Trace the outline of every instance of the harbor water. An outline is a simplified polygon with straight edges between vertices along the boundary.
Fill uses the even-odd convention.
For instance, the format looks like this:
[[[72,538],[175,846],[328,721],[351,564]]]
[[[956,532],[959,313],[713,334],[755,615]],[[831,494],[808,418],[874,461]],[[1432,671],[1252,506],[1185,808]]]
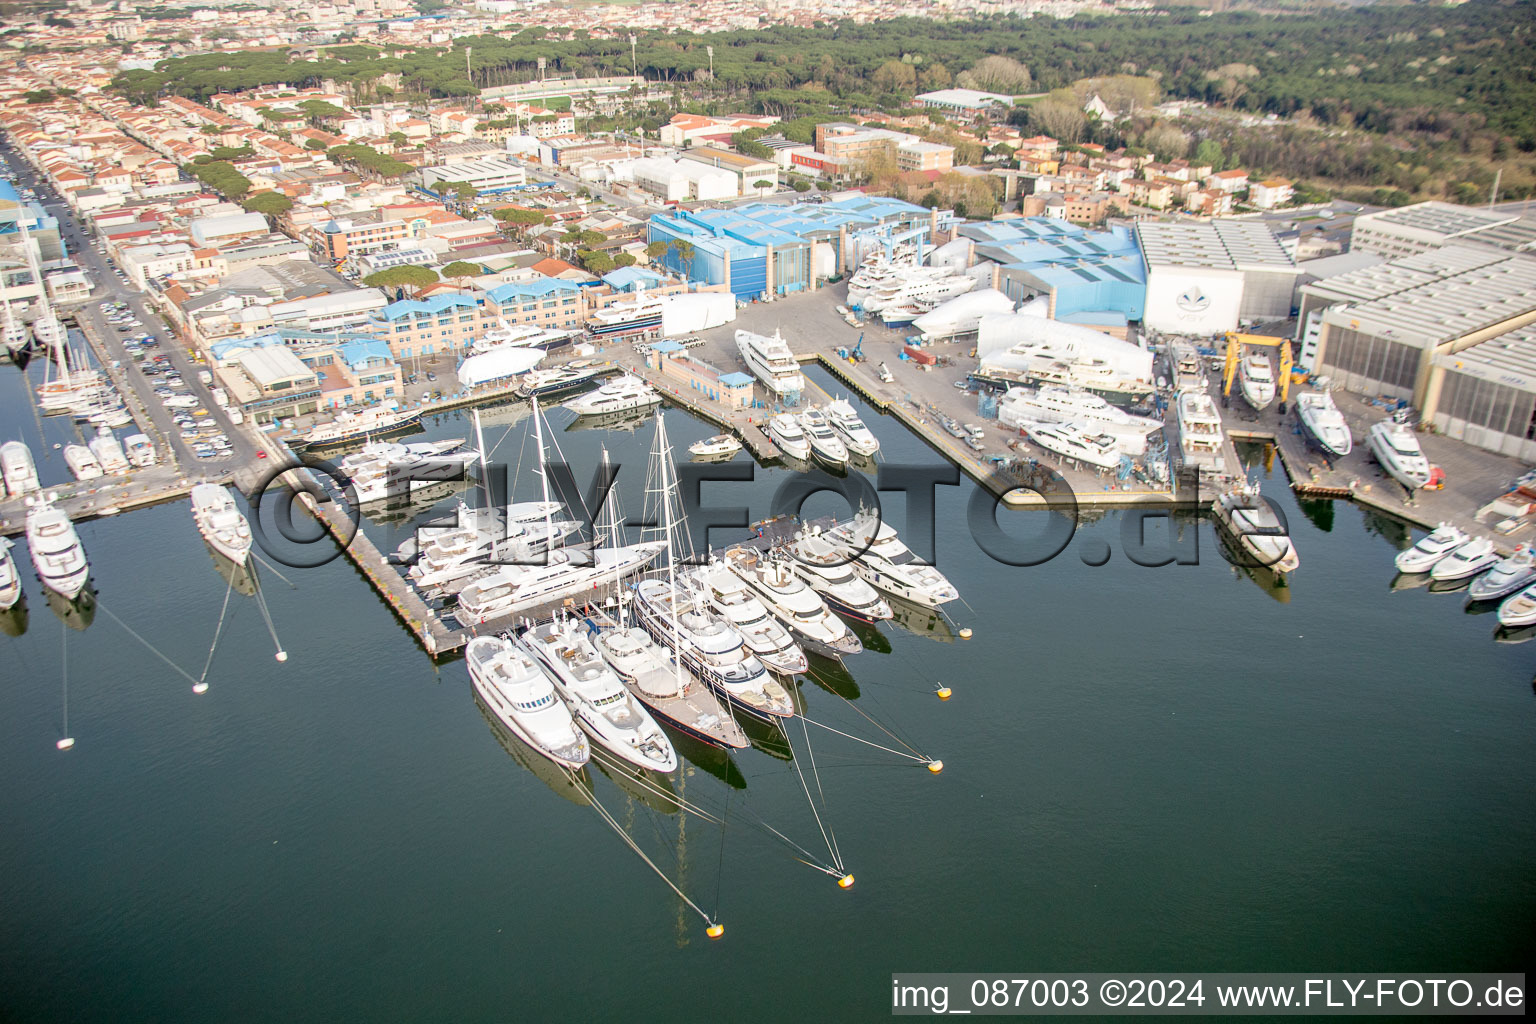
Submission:
[[[1464,595],[1391,590],[1393,555],[1411,531],[1346,503],[1298,505],[1277,467],[1262,488],[1288,518],[1303,564],[1283,592],[1225,562],[1209,521],[1172,526],[1198,537],[1198,564],[1144,568],[1125,557],[1121,513],[1084,518],[1067,550],[1042,565],[1015,568],[987,557],[963,528],[973,484],[937,488],[937,563],[963,593],[946,621],[909,609],[840,669],[819,660],[797,689],[811,719],[891,748],[943,759],[944,771],[792,721],[788,738],[730,754],[688,746],[671,790],[727,819],[723,829],[590,767],[574,782],[527,755],[478,710],[462,660],[432,661],[348,560],[258,575],[288,661],[281,664],[254,598],[235,590],[202,695],[127,630],[196,677],[207,659],[228,587],[181,502],[81,524],[98,605],[85,629],[68,627],[46,603],[19,543],[29,613],[20,636],[0,635],[0,1016],[10,1019],[301,1020],[884,1019],[892,971],[1523,970],[1536,936],[1536,711],[1533,645],[1493,642],[1494,616],[1464,612]],[[577,429],[555,408],[553,433],[584,489],[605,444],[618,464],[624,509],[639,514],[651,430]],[[0,367],[0,437],[28,440],[48,482],[59,483],[61,421],[37,426],[15,369]],[[527,421],[512,407],[488,413],[484,432],[521,500],[537,496]],[[759,467],[752,482],[704,484],[702,501],[764,517],[791,470]],[[595,798],[727,933],[718,942],[595,813]],[[940,464],[940,457],[895,422],[860,407],[890,463]],[[759,826],[765,822],[826,862],[829,854],[806,788],[856,885],[844,892]],[[667,413],[675,450],[716,430],[679,412]],[[999,512],[1009,534],[1038,538],[1046,514]],[[427,423],[429,437],[475,436],[467,412]],[[411,522],[363,524],[386,551],[411,533]],[[846,512],[839,498],[821,494],[805,505],[809,515]],[[884,494],[886,517],[905,527],[901,496]],[[1153,520],[1147,542],[1155,548],[1170,527]],[[70,750],[61,753],[66,679]]]

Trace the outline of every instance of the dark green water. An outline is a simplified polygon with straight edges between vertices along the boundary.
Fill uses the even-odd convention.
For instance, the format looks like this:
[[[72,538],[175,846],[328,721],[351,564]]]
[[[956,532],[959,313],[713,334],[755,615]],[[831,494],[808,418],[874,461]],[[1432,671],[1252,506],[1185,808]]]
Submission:
[[[1210,524],[1199,526],[1200,565],[1143,569],[1123,557],[1118,516],[1085,526],[1060,558],[1037,568],[1008,568],[974,549],[962,526],[970,486],[939,489],[938,562],[965,595],[953,616],[976,636],[953,644],[882,626],[888,651],[859,654],[829,689],[801,686],[813,718],[887,743],[860,710],[947,765],[942,775],[812,729],[829,824],[857,885],[845,893],[747,823],[758,817],[827,858],[792,764],[754,749],[689,767],[677,784],[691,801],[732,815],[727,831],[646,808],[595,771],[590,786],[651,856],[727,927],[718,944],[604,824],[511,757],[477,709],[461,662],[434,666],[347,561],[291,572],[296,591],[265,574],[265,591],[290,661],[279,665],[254,602],[238,593],[202,697],[109,618],[110,610],[196,675],[204,661],[226,588],[181,503],[81,526],[102,608],[87,631],[65,633],[24,562],[31,622],[21,638],[0,637],[0,1018],[292,1020],[666,1019],[879,1019],[893,970],[1523,970],[1531,955],[1536,889],[1528,859],[1536,839],[1536,646],[1492,643],[1493,618],[1463,614],[1461,595],[1390,591],[1392,547],[1378,522],[1349,505],[1300,510],[1276,471],[1264,488],[1289,516],[1303,562],[1285,603],[1220,560]],[[626,508],[637,508],[649,427],[635,434],[571,431],[558,436],[583,485],[605,440],[621,463]],[[759,470],[756,484],[706,485],[705,501],[764,513],[784,471]],[[38,440],[15,370],[0,368],[0,436]],[[891,462],[936,458],[894,423],[870,417]],[[71,752],[59,753],[62,665],[67,650]],[[675,412],[667,419],[677,446],[714,431]],[[1086,567],[1078,551],[1108,542],[1114,554],[1103,568]],[[527,422],[511,428],[496,456],[514,458]],[[432,433],[466,434],[468,421],[448,416]],[[930,695],[937,680],[955,688],[948,704]],[[399,533],[369,524],[383,544]],[[519,498],[537,486],[519,473]]]

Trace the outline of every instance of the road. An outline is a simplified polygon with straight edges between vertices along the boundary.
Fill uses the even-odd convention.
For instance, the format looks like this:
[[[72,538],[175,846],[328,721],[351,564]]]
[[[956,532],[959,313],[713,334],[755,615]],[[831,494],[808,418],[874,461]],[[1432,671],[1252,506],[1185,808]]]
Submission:
[[[213,401],[210,389],[199,380],[198,371],[207,369],[158,312],[146,294],[119,279],[104,254],[97,251],[68,206],[5,139],[0,139],[0,155],[9,173],[21,186],[34,188],[45,210],[58,219],[61,235],[70,254],[95,285],[88,301],[67,307],[101,345],[120,388],[125,382],[149,417],[159,440],[168,441],[180,464],[192,475],[201,470],[222,476],[232,464],[244,465],[255,459],[257,448],[248,434],[230,422],[225,412]],[[154,352],[166,356],[194,395],[219,425],[232,444],[231,452],[211,459],[200,459],[182,437],[170,413],[153,390],[155,385],[123,348],[123,337],[99,307],[103,301],[124,301],[144,326],[133,330],[134,334],[152,334],[160,343]]]

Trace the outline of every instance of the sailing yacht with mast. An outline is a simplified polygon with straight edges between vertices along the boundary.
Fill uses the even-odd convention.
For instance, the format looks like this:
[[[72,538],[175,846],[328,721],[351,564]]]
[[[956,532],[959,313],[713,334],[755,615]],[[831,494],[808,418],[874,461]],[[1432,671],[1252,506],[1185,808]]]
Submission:
[[[564,546],[548,551],[544,565],[503,565],[461,590],[454,616],[462,626],[471,627],[497,617],[513,614],[578,593],[594,589],[615,573],[621,580],[642,570],[666,547],[660,542],[624,546],[595,547],[579,555]],[[542,415],[534,398],[533,413],[542,497],[547,508],[549,503],[548,479],[543,467],[546,459]],[[552,516],[546,516],[546,528],[554,530]]]
[[[639,622],[657,642],[668,647],[679,661],[734,707],[759,720],[770,723],[795,715],[795,707],[789,692],[770,676],[760,660],[746,649],[740,634],[728,623],[710,611],[703,593],[679,589],[675,565],[679,556],[676,532],[681,518],[676,505],[676,486],[663,415],[658,414],[656,444],[652,454],[650,475],[656,486],[649,489],[659,501],[668,567],[667,580],[647,579],[638,583],[634,605]]]
[[[570,709],[578,726],[599,745],[638,768],[667,773],[676,770],[679,761],[670,740],[637,700],[633,697],[602,658],[583,629],[573,620],[561,616],[530,628],[514,641],[542,665],[558,693]]]
[[[68,600],[76,598],[86,586],[90,568],[82,544],[68,515],[56,506],[48,495],[33,502],[26,515],[26,534],[34,568],[44,586]]]
[[[746,747],[750,742],[731,715],[721,705],[715,694],[666,649],[654,643],[645,629],[630,623],[622,595],[612,620],[601,609],[589,608],[586,622],[598,652],[628,690],[662,722],[705,744],[726,749]],[[604,511],[607,519],[602,534],[610,545],[619,539],[620,514],[616,487],[610,489]],[[603,450],[603,466],[608,466],[608,452]],[[613,582],[616,588],[621,581],[616,575]]]

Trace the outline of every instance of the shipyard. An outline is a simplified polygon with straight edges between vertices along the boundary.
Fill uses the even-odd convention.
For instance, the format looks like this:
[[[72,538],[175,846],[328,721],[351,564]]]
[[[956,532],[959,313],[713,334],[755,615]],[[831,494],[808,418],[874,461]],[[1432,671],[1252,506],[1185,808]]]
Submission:
[[[1482,73],[1529,34],[1505,8],[1310,10],[1282,18],[1049,0],[1044,9],[740,7],[385,1],[319,9],[20,7],[0,73],[0,642],[7,670],[4,806],[18,836],[6,853],[5,1004],[21,1020],[74,1012],[195,1020],[265,1008],[293,1019],[547,1017],[693,1016],[874,1018],[893,972],[1014,949],[1020,968],[1141,969],[1173,954],[1194,969],[1517,969],[1528,945],[1532,651],[1536,613],[1536,164]],[[1333,72],[1307,54],[1364,26],[1385,54]],[[1226,54],[1168,63],[1164,22]],[[101,948],[116,960],[82,984],[60,968]],[[1398,108],[1418,88],[1448,110]],[[1449,113],[1448,79],[1471,101]]]

